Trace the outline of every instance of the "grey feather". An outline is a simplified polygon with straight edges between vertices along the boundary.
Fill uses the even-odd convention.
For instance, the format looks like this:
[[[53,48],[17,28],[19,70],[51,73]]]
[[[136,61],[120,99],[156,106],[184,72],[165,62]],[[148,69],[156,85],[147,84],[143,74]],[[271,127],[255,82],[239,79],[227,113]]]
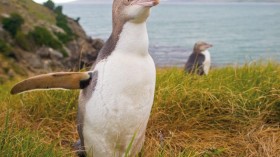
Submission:
[[[77,151],[82,152],[86,153],[85,152],[84,144],[83,131],[83,127],[85,111],[86,104],[94,92],[98,79],[98,71],[94,71],[92,75],[93,75],[92,79],[89,85],[90,86],[88,86],[80,92],[79,101],[78,111],[77,122],[77,128],[81,143],[80,141],[81,148],[80,146],[80,149],[82,149]]]
[[[199,75],[203,75],[205,74],[203,68],[203,63],[205,60],[205,56],[202,54],[192,53],[189,58],[185,66],[185,71],[188,73],[195,73]]]

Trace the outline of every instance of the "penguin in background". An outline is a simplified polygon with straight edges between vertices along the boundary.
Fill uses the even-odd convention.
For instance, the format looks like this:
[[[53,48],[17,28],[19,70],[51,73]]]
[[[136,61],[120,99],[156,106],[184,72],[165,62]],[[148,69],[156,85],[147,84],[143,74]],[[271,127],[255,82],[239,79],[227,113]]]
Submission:
[[[211,60],[210,51],[209,53],[208,49],[214,46],[212,45],[202,41],[200,41],[195,43],[194,48],[192,53],[189,57],[187,62],[185,65],[185,72],[193,74],[203,75],[207,75],[209,72],[211,64]]]

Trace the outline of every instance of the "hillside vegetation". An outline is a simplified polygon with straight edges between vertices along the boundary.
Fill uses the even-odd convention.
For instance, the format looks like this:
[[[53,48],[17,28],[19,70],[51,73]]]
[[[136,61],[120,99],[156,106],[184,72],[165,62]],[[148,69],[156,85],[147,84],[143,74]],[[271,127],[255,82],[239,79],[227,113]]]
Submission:
[[[180,69],[158,69],[155,99],[147,131],[145,144],[143,149],[142,156],[153,157],[225,157],[230,156],[247,157],[251,156],[258,157],[277,157],[280,153],[280,74],[280,65],[273,63],[263,64],[258,63],[235,68],[231,67],[220,68],[212,70],[209,76],[202,77],[187,75]],[[16,80],[0,85],[0,148],[1,156],[75,156],[71,145],[78,139],[75,125],[76,119],[78,91],[38,91],[15,96],[10,96],[9,91],[14,83],[20,80]]]
[[[22,73],[18,73],[18,71],[24,71],[25,74],[31,75],[37,73],[42,73],[67,70],[75,71],[85,67],[90,67],[95,60],[99,51],[103,45],[103,41],[99,39],[93,39],[87,36],[85,32],[79,23],[79,19],[72,19],[63,14],[63,6],[57,6],[50,0],[42,5],[36,3],[31,0],[2,0],[0,3],[0,60],[5,62],[10,61],[11,65],[10,67],[5,67],[0,66],[0,82],[2,82],[19,75],[23,77]],[[16,66],[21,68],[17,70],[10,68]]]
[[[56,14],[47,8],[41,5],[39,5],[31,0],[2,0],[0,6],[0,13],[3,14],[9,14],[16,13],[20,14],[25,20],[26,22],[23,27],[28,29],[23,29],[27,31],[29,30],[41,23],[43,22],[48,25],[51,25],[56,23],[55,15]]]

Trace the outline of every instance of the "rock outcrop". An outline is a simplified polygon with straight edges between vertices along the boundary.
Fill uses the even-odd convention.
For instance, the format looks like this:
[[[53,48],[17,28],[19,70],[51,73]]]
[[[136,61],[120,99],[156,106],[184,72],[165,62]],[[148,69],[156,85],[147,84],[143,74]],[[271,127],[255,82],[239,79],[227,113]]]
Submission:
[[[0,70],[0,82],[4,78],[6,79],[18,74],[20,75],[24,74],[25,75],[37,73],[43,73],[55,71],[77,71],[83,68],[88,68],[93,64],[96,59],[98,54],[104,43],[101,39],[93,39],[87,35],[83,29],[77,21],[62,14],[49,9],[30,0],[19,1],[17,0],[7,0],[0,3],[0,55],[1,59]],[[37,39],[29,40],[31,32],[37,27],[41,27],[48,31],[53,36],[53,40],[58,40],[60,48],[54,47],[36,42]],[[14,13],[21,15],[25,22],[21,28],[20,33],[18,33],[14,36],[6,30],[4,28],[2,22],[4,18],[10,17]],[[67,25],[71,30],[71,40],[63,41],[69,32],[65,31],[66,29],[57,24],[57,19],[59,13],[64,18],[65,17]],[[39,14],[42,12],[46,16],[40,16],[33,13]],[[17,70],[14,70],[13,67],[17,67]],[[10,60],[7,62],[2,62],[5,60]],[[30,10],[32,6],[32,13]],[[25,71],[21,73],[18,71]],[[58,35],[62,35],[62,38]]]

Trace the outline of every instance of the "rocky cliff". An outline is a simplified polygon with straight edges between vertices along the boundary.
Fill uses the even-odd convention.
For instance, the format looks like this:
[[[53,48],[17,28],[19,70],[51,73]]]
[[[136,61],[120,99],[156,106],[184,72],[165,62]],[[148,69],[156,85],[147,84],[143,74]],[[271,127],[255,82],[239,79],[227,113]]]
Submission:
[[[103,41],[99,39],[93,39],[87,36],[77,19],[72,19],[62,14],[62,6],[56,6],[50,1],[42,5],[36,3],[31,0],[1,0],[0,3],[0,83],[16,75],[31,75],[35,73],[43,73],[55,71],[77,71],[82,68],[90,67],[94,62],[100,49],[103,47]]]

